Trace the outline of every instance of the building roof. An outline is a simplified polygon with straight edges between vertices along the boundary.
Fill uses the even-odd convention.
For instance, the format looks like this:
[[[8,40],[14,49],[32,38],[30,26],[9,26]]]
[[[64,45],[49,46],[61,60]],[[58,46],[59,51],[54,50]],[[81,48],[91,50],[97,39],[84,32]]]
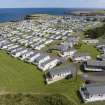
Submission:
[[[101,94],[105,94],[105,83],[96,83],[98,84],[94,83],[96,84],[88,84],[85,86],[86,90],[89,94],[90,95]]]
[[[53,58],[51,58],[46,61],[42,63],[41,64],[42,68],[43,67],[47,64],[57,59]]]
[[[53,69],[47,71],[51,74],[49,75],[54,75],[67,73],[74,74],[72,73],[76,71],[76,67],[75,66],[70,64],[71,65],[67,65],[62,67],[57,67]]]
[[[33,51],[35,52],[28,57],[31,58],[35,56],[37,56],[35,55],[40,53],[36,51]]]
[[[101,42],[97,44],[97,46],[104,45],[105,45],[105,42]]]
[[[50,55],[43,53],[45,54],[42,54],[34,61],[38,62],[48,56]]]
[[[88,60],[87,63],[88,66],[101,66],[101,67],[105,66],[105,61],[100,61],[92,60]]]

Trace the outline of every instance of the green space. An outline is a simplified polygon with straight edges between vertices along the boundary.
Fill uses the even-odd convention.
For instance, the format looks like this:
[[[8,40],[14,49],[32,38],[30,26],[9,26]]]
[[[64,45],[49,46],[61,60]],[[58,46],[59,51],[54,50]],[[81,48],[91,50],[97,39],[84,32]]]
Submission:
[[[0,51],[0,92],[2,93],[6,93],[10,92],[15,93],[13,92],[22,93],[29,93],[33,92],[37,94],[51,94],[49,93],[55,94],[53,93],[58,94],[56,93],[64,95],[74,102],[79,102],[79,99],[77,95],[77,91],[82,83],[82,82],[78,76],[77,78],[79,79],[69,80],[62,80],[53,84],[49,85],[46,85],[44,82],[43,73],[37,69],[34,65],[28,64],[15,58],[13,58],[5,53],[4,51]]]
[[[97,55],[99,55],[100,54],[95,47],[96,46],[94,46],[90,44],[84,44],[82,43],[80,47],[81,48],[78,48],[79,53],[80,52],[89,53],[90,55],[93,59],[96,59]]]
[[[85,38],[86,37],[96,39],[97,38],[101,38],[99,37],[105,38],[105,24],[102,25],[94,28],[91,28],[84,31]]]
[[[79,95],[78,97],[77,92],[79,88],[82,84],[83,82],[78,75],[77,77],[70,80],[62,80],[58,82],[54,83],[50,85],[46,85],[44,82],[43,73],[37,69],[34,65],[28,64],[15,58],[13,58],[7,54],[6,53],[5,51],[1,51],[0,49],[0,94],[2,94],[11,93],[9,94],[18,93],[30,94],[34,93],[36,96],[40,95],[44,95],[59,94],[66,96],[70,102],[72,102],[77,105],[85,105],[81,103],[80,100]],[[105,104],[97,104],[93,103],[95,104],[86,104],[89,105],[105,105]],[[24,102],[28,100],[28,99],[25,98]],[[40,97],[41,96],[39,96],[42,100],[43,98]],[[47,105],[51,105],[53,104],[49,104]],[[56,104],[54,105],[58,105],[60,104]],[[59,105],[63,105],[65,104],[61,104]],[[41,105],[40,104],[37,104],[37,105]],[[41,104],[42,105],[44,105],[45,104]],[[28,105],[27,103],[26,105]],[[32,105],[34,105],[33,103]]]

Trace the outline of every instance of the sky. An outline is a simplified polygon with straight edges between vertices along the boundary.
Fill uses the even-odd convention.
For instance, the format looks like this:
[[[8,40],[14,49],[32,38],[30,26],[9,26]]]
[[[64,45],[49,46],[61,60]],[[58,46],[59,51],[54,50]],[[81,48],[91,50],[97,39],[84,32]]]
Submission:
[[[0,0],[0,8],[27,8],[25,7],[34,8],[32,7],[37,8],[38,8],[42,7],[40,8],[47,7],[45,8],[49,7],[47,8],[51,7],[50,8],[54,7],[59,8],[105,8],[105,0]]]

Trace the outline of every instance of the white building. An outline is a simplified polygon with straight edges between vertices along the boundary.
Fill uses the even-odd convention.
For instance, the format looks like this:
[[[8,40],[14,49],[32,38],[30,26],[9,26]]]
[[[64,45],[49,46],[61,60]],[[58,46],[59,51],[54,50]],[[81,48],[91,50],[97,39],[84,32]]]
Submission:
[[[39,57],[41,53],[37,52],[34,52],[34,54],[32,54],[25,60],[28,62],[33,63],[35,59]]]
[[[62,57],[72,57],[77,51],[77,50],[73,48],[69,48],[71,49],[65,50],[60,52],[59,55]]]
[[[13,52],[12,55],[14,57],[19,57],[23,54],[29,51],[26,49],[22,49],[18,51],[17,50],[14,54]]]
[[[60,60],[51,58],[46,61],[38,65],[38,68],[42,70],[43,71],[47,71],[45,70],[51,69],[56,66],[59,62],[59,61]]]
[[[93,39],[88,38],[84,39],[81,41],[87,44],[95,44],[99,43],[99,40],[97,39]]]
[[[23,60],[30,56],[31,55],[35,53],[33,51],[29,51],[20,56],[21,58],[21,60]]]
[[[46,74],[46,80],[47,84],[50,84],[63,79],[67,78],[71,78],[73,75],[74,77],[74,75],[76,71],[76,67],[73,65],[67,65],[63,67],[59,67],[49,70],[48,71]]]
[[[39,65],[44,62],[50,59],[50,56],[47,54],[42,54],[41,52],[40,56],[35,59],[34,60],[32,63],[38,65]]]
[[[105,83],[100,83],[102,84],[89,84],[83,85],[80,89],[80,94],[84,103],[93,102],[105,101]]]
[[[88,61],[84,63],[84,70],[87,71],[101,71],[105,70],[105,61],[100,61],[92,60],[88,60]]]
[[[84,62],[91,59],[91,56],[87,53],[73,53],[75,54],[71,57],[72,61],[77,63],[80,62]]]

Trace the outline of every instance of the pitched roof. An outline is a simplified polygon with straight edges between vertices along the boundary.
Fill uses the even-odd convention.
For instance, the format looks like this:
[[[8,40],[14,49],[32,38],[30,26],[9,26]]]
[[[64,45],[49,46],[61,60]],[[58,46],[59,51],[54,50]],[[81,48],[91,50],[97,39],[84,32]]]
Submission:
[[[105,94],[105,83],[100,83],[102,84],[96,83],[98,84],[94,83],[96,84],[88,84],[84,87],[86,87],[86,91],[91,95],[100,94]]]
[[[54,58],[51,58],[46,61],[42,63],[41,62],[41,66],[43,66],[43,67],[47,64],[57,59]]]
[[[48,56],[50,55],[46,54],[42,54],[35,60],[38,62]]]
[[[88,60],[87,63],[88,66],[101,66],[101,67],[105,66],[105,61],[100,61],[92,60]]]
[[[57,67],[53,69],[47,71],[51,74],[49,75],[55,75],[59,74],[70,73],[71,74],[76,71],[76,67],[75,66],[70,64],[71,65],[67,65],[62,67]]]

